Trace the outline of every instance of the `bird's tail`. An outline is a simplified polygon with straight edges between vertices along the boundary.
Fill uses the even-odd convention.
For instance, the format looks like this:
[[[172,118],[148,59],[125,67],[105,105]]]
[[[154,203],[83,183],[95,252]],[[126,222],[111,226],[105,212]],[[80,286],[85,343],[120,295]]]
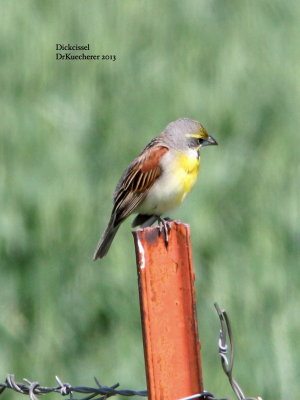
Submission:
[[[115,222],[113,218],[112,218],[109,223],[105,231],[100,239],[96,249],[94,253],[93,258],[94,261],[98,259],[99,258],[103,258],[107,253],[116,234],[119,228],[120,224],[120,223],[116,225],[113,223]]]

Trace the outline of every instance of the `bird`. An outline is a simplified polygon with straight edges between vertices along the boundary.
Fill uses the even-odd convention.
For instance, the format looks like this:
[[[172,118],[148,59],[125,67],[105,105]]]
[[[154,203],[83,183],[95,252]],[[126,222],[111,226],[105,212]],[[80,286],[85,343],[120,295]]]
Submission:
[[[140,154],[140,155],[131,162],[122,175],[115,189],[113,197],[113,207],[108,225],[100,239],[93,256],[93,260],[105,257],[118,230],[123,221],[132,214],[137,214],[132,223],[133,228],[137,226],[146,227],[159,220],[167,233],[165,220],[162,216],[180,205],[195,184],[200,166],[200,151],[202,147],[210,145],[218,145],[217,141],[211,136],[200,122],[187,118],[180,118],[168,124],[158,137],[153,138]]]

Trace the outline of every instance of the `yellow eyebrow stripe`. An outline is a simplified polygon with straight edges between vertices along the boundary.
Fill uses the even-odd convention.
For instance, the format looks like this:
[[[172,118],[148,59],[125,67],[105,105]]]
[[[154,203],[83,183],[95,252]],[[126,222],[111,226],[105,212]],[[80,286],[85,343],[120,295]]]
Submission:
[[[186,134],[185,136],[191,137],[194,138],[200,138],[200,134],[198,133],[199,134],[195,133],[193,134]]]

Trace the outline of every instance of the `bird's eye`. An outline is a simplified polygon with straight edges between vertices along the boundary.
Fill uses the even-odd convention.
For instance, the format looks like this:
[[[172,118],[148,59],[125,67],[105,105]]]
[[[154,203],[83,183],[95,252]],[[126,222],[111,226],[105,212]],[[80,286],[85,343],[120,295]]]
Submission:
[[[198,140],[200,145],[201,144],[204,142],[204,139],[200,138]]]

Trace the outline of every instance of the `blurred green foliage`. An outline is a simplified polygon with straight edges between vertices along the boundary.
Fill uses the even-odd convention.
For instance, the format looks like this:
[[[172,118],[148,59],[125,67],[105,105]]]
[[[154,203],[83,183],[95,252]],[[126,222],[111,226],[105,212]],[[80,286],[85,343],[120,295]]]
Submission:
[[[195,268],[205,388],[219,397],[234,397],[220,367],[216,346],[219,325],[213,306],[214,300],[227,309],[233,326],[237,349],[235,376],[248,396],[261,395],[265,399],[295,399],[299,389],[300,353],[299,203],[300,49],[300,3],[295,1],[263,0],[175,0],[171,2],[127,0],[74,1],[1,0],[0,32],[1,72],[0,215],[1,287],[0,296],[0,382],[8,372],[54,386],[54,374],[75,385],[93,384],[92,377],[97,376],[106,386],[119,381],[123,387],[142,389],[145,384],[134,250],[129,221],[122,226],[108,256],[96,264],[90,261],[97,241],[109,218],[112,192],[123,169],[168,122],[184,116],[200,120],[219,142],[219,147],[203,149],[201,176],[192,194],[172,216],[191,225]],[[92,54],[115,54],[118,61],[55,61],[55,43],[90,44]],[[15,394],[5,392],[3,399],[20,398]]]

